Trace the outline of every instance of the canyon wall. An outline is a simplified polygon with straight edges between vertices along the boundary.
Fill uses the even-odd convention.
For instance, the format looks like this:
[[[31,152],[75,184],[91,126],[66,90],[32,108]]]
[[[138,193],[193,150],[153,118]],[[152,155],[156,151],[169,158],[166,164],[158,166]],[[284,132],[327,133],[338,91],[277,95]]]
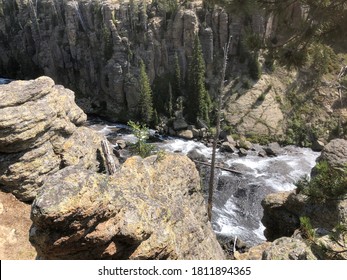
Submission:
[[[48,0],[37,1],[25,0],[1,0],[0,7],[0,74],[13,78],[35,78],[42,74],[51,77],[54,81],[75,91],[79,105],[88,113],[94,113],[118,120],[127,120],[134,112],[138,104],[138,90],[139,62],[141,58],[145,63],[151,83],[167,83],[167,77],[173,73],[174,57],[178,56],[183,83],[192,51],[195,34],[199,35],[205,58],[207,73],[207,84],[213,97],[218,83],[218,74],[221,69],[222,50],[230,35],[234,36],[230,53],[236,55],[243,25],[242,18],[228,14],[220,8],[209,10],[203,8],[200,1],[191,1],[183,6],[179,6],[173,11],[164,9],[148,1],[117,1],[113,0],[101,1],[97,0],[89,1],[82,0],[78,1],[66,0],[62,1]],[[265,33],[266,23],[260,12],[254,18],[255,30],[261,34]],[[159,94],[168,95],[167,91]]]

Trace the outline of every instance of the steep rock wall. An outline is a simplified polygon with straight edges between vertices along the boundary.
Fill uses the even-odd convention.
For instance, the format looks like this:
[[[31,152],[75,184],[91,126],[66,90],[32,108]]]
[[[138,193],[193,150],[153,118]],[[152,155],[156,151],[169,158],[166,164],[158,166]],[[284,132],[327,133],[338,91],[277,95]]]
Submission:
[[[173,71],[174,55],[178,55],[183,80],[187,70],[192,50],[195,35],[199,34],[205,57],[207,72],[207,83],[213,96],[215,91],[220,69],[221,51],[229,36],[233,34],[234,42],[230,53],[236,54],[243,23],[241,17],[229,15],[219,8],[210,11],[202,8],[201,1],[193,1],[188,7],[180,6],[173,12],[164,11],[149,1],[145,7],[141,1],[134,1],[134,5],[127,1],[109,0],[105,1],[67,0],[62,1],[48,0],[37,1],[21,0],[1,0],[0,5],[0,75],[16,78],[32,78],[44,74],[54,79],[54,81],[75,91],[80,106],[88,113],[96,113],[118,120],[126,120],[135,113],[139,96],[138,91],[139,59],[144,60],[151,81],[163,79]],[[255,16],[259,25],[255,30],[260,33],[265,33],[266,22],[260,14]]]

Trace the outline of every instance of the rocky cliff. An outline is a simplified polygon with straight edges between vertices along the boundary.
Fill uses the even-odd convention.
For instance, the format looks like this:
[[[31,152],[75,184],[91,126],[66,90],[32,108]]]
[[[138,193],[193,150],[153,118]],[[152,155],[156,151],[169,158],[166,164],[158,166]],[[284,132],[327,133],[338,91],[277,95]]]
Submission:
[[[116,159],[118,170],[113,176],[106,174],[104,154],[100,143],[104,138],[93,130],[82,126],[87,117],[74,101],[74,93],[66,88],[54,84],[53,80],[47,77],[41,77],[35,80],[15,81],[0,87],[0,189],[13,194],[22,201],[33,202],[31,216],[33,223],[30,232],[30,239],[40,259],[224,259],[223,252],[217,241],[207,216],[204,200],[200,188],[200,179],[194,163],[185,156],[167,154],[142,160],[138,157],[129,158],[120,168]]]
[[[134,116],[139,100],[138,86],[139,68],[139,61],[144,60],[154,93],[154,98],[160,105],[168,100],[168,83],[173,75],[175,59],[177,54],[181,73],[182,84],[184,84],[196,34],[200,37],[206,65],[206,84],[213,99],[219,84],[219,74],[221,70],[222,50],[229,37],[234,36],[230,51],[231,63],[227,70],[227,78],[234,72],[239,76],[247,70],[247,60],[240,64],[237,58],[240,54],[241,34],[244,28],[242,16],[229,14],[219,7],[208,9],[203,7],[201,1],[180,2],[173,8],[163,7],[151,1],[120,1],[116,0],[98,1],[73,0],[57,1],[46,0],[36,1],[3,0],[0,4],[0,75],[16,78],[34,78],[42,74],[49,76],[56,82],[74,90],[76,94],[78,103],[86,113],[95,113],[119,121],[124,121]],[[253,29],[261,36],[270,31],[272,22],[260,13],[253,15]],[[260,132],[267,134],[277,128],[282,134],[282,115],[274,115],[265,129],[261,127]],[[250,117],[255,118],[258,124],[267,105]],[[241,132],[256,126],[247,122]],[[264,116],[263,124],[268,122],[268,116]],[[274,105],[273,94],[269,102]],[[239,112],[232,115],[237,118]],[[255,128],[256,134],[260,130]]]
[[[330,76],[324,86],[307,91],[312,85],[302,82],[310,76],[282,71],[275,73],[269,72],[265,62],[266,53],[259,55],[260,71],[269,73],[256,82],[249,77],[249,51],[245,45],[246,36],[245,31],[261,38],[275,38],[281,43],[289,34],[277,26],[278,20],[265,11],[256,11],[245,18],[243,14],[227,13],[217,6],[208,8],[203,6],[202,1],[169,1],[176,4],[172,6],[157,4],[161,1],[77,0],[66,0],[62,1],[50,0],[35,1],[27,0],[1,0],[0,8],[0,76],[15,78],[35,78],[43,74],[50,77],[56,82],[75,91],[78,104],[87,113],[93,113],[119,121],[127,121],[135,116],[139,100],[139,67],[140,59],[144,61],[154,94],[154,98],[158,111],[165,111],[169,97],[169,85],[174,73],[175,56],[177,55],[181,74],[181,84],[185,83],[195,35],[199,36],[202,46],[206,68],[206,85],[213,100],[220,83],[219,77],[222,66],[222,50],[230,35],[233,36],[226,76],[228,90],[225,100],[225,122],[237,133],[248,136],[265,136],[305,146],[319,138],[326,139],[343,135],[347,118],[346,103],[338,92],[335,77]],[[288,9],[288,21],[297,26],[302,19],[305,11],[297,5],[291,5]],[[339,63],[335,72],[339,70],[343,63]]]
[[[276,258],[285,259],[347,259],[346,250],[346,232],[337,233],[342,229],[347,227],[347,198],[342,198],[328,199],[323,203],[313,199],[306,195],[294,192],[281,192],[268,195],[262,202],[264,210],[264,216],[262,221],[266,229],[264,233],[267,239],[273,241],[272,245],[264,251],[263,258],[268,259],[272,259]],[[330,166],[337,167],[346,166],[347,162],[346,149],[347,145],[347,141],[342,139],[335,139],[328,144],[324,149],[317,161],[327,161]],[[308,217],[313,230],[310,234],[304,233],[309,229],[304,227],[300,221],[301,217]]]
[[[72,0],[62,1],[43,0],[34,2],[28,1],[5,0],[0,2],[0,51],[0,73],[6,76],[24,78],[32,78],[42,73],[53,78],[56,82],[74,90],[83,109],[87,112],[93,112],[120,120],[129,118],[136,107],[139,98],[137,80],[139,73],[139,59],[144,60],[151,82],[165,79],[171,72],[175,54],[179,57],[180,65],[184,74],[187,69],[188,59],[192,55],[193,39],[200,32],[205,55],[208,66],[212,70],[214,62],[230,33],[235,33],[239,27],[232,28],[228,15],[220,9],[212,13],[202,10],[200,1],[192,1],[190,8],[178,7],[173,11],[162,9],[148,1],[119,1],[115,0],[99,1]],[[200,21],[205,18],[209,21],[204,28]]]

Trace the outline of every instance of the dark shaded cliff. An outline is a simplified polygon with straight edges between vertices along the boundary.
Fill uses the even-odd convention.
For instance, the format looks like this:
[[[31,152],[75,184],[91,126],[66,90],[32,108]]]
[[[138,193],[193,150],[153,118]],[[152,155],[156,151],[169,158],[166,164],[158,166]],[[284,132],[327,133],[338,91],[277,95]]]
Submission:
[[[138,103],[137,84],[139,60],[144,60],[151,81],[161,95],[166,95],[167,83],[173,70],[174,56],[178,54],[183,83],[191,54],[195,35],[199,34],[203,49],[207,68],[207,84],[213,96],[215,86],[218,82],[218,77],[222,48],[231,34],[235,38],[231,52],[236,55],[242,24],[240,17],[232,17],[219,8],[209,11],[201,7],[201,1],[193,1],[185,6],[178,6],[173,10],[163,8],[148,1],[74,1],[70,0],[60,1],[45,0],[35,1],[3,0],[0,4],[0,75],[16,78],[35,78],[42,74],[46,75],[75,91],[80,104],[85,111],[104,115],[119,120],[125,120],[131,116]],[[264,18],[257,14],[254,18],[257,32],[263,33],[265,26]]]

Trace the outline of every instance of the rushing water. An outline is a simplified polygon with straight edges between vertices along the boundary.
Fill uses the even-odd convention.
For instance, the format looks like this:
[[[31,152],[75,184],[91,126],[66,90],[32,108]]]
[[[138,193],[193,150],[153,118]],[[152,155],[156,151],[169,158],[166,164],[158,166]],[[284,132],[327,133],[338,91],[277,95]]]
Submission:
[[[315,165],[315,161],[319,153],[306,148],[301,148],[289,146],[282,149],[281,154],[276,157],[259,157],[256,151],[249,151],[249,155],[240,158],[237,154],[224,153],[218,152],[217,157],[217,162],[224,167],[240,171],[243,175],[239,175],[218,169],[216,181],[217,185],[214,196],[212,219],[212,224],[216,234],[224,238],[233,238],[236,236],[245,242],[249,245],[254,245],[262,242],[265,238],[263,234],[264,227],[261,222],[263,211],[261,205],[261,201],[268,193],[295,189],[294,182],[301,177],[310,173],[311,168]],[[168,137],[161,141],[155,144],[159,149],[186,154],[193,150],[206,157],[209,161],[211,157],[212,149],[197,141]],[[90,123],[90,127],[107,136],[110,141],[114,143],[116,139],[123,139],[130,142],[135,142],[136,138],[130,133],[126,126],[122,125],[112,124],[94,120]],[[209,174],[209,166],[199,166],[200,172],[204,185],[207,186]]]
[[[2,78],[0,76],[0,84],[6,84],[11,82],[11,80],[10,79]]]

